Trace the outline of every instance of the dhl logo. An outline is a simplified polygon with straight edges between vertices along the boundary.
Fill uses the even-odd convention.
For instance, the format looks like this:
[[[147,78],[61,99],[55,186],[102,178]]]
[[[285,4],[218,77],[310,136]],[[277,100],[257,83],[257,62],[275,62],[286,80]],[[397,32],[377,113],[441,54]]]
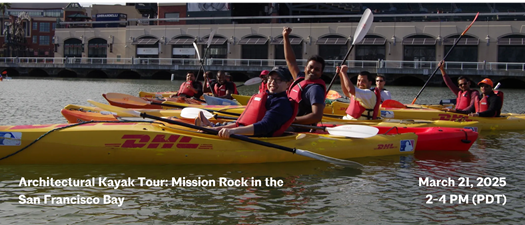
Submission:
[[[432,118],[432,120],[439,120],[456,121],[472,121],[474,120],[469,119],[468,115],[452,114],[438,114],[439,118]]]
[[[388,143],[390,144],[378,144],[376,148],[374,148],[374,150],[387,149],[392,149],[396,148],[393,143]]]
[[[145,148],[156,149],[160,147],[162,149],[170,149],[174,147],[178,148],[193,149],[213,149],[213,146],[210,144],[200,144],[190,143],[192,139],[191,137],[182,136],[178,135],[170,135],[166,139],[166,135],[159,134],[152,138],[148,135],[144,135],[136,134],[132,135],[128,133],[127,135],[123,135],[121,139],[125,139],[124,143],[108,143],[104,145],[107,147],[136,148]]]

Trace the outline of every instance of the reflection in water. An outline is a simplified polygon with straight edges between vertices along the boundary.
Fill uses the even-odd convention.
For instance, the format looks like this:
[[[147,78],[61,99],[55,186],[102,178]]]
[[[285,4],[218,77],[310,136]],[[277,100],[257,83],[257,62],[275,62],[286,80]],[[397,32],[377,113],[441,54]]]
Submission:
[[[323,162],[277,163],[246,165],[0,165],[0,223],[48,223],[65,224],[82,223],[105,224],[127,223],[210,224],[406,224],[471,224],[521,224],[525,213],[523,198],[525,159],[525,131],[511,132],[483,132],[469,152],[417,152],[413,155],[363,158],[354,160],[366,166],[363,171],[337,168]],[[66,123],[58,111],[68,104],[88,105],[86,98],[105,103],[100,93],[115,92],[137,95],[139,91],[169,91],[177,89],[181,82],[147,80],[57,79],[17,79],[0,84],[0,125],[40,124],[45,123]],[[284,181],[283,187],[269,187],[265,185],[254,187],[153,187],[141,186],[113,188],[109,187],[19,187],[21,177],[32,179],[51,177],[57,179],[83,179],[103,177],[110,179],[122,179],[144,177],[157,180],[184,177],[188,179],[210,179],[217,180],[222,177],[230,179],[252,178],[263,181],[267,178]],[[124,206],[108,205],[20,205],[17,196],[22,195],[39,196],[43,195],[101,197],[105,195],[125,197]],[[437,198],[444,196],[476,194],[506,194],[507,204],[485,204],[428,202],[427,194]],[[418,103],[437,103],[441,99],[454,98],[447,88],[428,87],[418,99]],[[525,90],[505,90],[506,100],[503,112],[522,112],[525,105],[520,98]],[[406,103],[411,102],[420,87],[387,87],[395,99]],[[419,179],[427,177],[437,179],[454,179],[457,185],[443,187],[419,186]],[[506,178],[506,186],[478,186],[477,177],[486,178]],[[257,85],[240,87],[241,94],[254,94],[257,90]],[[468,177],[474,188],[458,186],[459,179]],[[340,87],[336,85],[335,90],[341,91]]]

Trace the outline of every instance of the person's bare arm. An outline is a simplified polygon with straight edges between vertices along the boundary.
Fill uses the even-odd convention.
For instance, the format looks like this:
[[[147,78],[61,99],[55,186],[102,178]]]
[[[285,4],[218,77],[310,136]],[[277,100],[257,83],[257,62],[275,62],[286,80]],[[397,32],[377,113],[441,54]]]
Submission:
[[[343,65],[339,71],[338,75],[340,76],[341,81],[341,85],[343,92],[347,97],[352,97],[349,95],[355,95],[355,87],[349,78],[347,74],[348,68],[346,65]]]
[[[322,119],[323,115],[323,111],[325,106],[324,104],[314,104],[310,107],[312,107],[312,113],[307,114],[302,116],[297,116],[295,121],[294,122],[294,123],[303,124],[312,124],[319,123]]]
[[[283,38],[283,42],[284,54],[285,58],[288,68],[292,75],[294,80],[298,77],[297,76],[300,72],[299,68],[297,64],[295,55],[292,48],[291,44],[289,40],[289,34],[291,33],[292,29],[288,27],[283,27],[283,33],[282,31]]]

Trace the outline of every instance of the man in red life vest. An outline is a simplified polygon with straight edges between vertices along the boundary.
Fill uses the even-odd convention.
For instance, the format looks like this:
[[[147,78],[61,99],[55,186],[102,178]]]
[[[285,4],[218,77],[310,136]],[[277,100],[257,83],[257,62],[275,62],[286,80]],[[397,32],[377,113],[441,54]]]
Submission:
[[[261,84],[260,84],[258,93],[264,93],[267,89],[267,82],[268,74],[271,72],[267,70],[262,70],[264,71],[261,71],[260,75],[259,75],[262,80]]]
[[[213,87],[212,85],[213,89],[214,87],[215,97],[221,98],[232,99],[234,98],[230,95],[235,93],[235,88],[232,82],[228,82],[226,77],[226,73],[220,70],[217,74],[217,82]]]
[[[482,93],[481,100],[479,96],[476,96],[474,105],[470,107],[465,110],[456,110],[457,113],[468,114],[473,117],[477,116],[482,117],[496,117],[500,116],[501,111],[503,102],[503,92],[499,91],[493,91],[493,82],[488,78],[486,78],[477,84],[480,86],[480,92]]]
[[[278,136],[283,134],[286,129],[293,123],[297,110],[297,105],[294,101],[289,99],[286,92],[293,79],[288,69],[284,67],[274,67],[268,76],[267,87],[267,91],[263,93],[257,94],[251,97],[244,111],[237,120],[235,124],[229,124],[224,126],[212,128],[213,129],[219,130],[218,136],[225,138],[229,138],[231,134],[250,135],[264,137]],[[202,111],[194,123],[199,126],[213,126],[213,124],[205,118]]]
[[[456,98],[456,105],[455,109],[464,111],[475,104],[475,100],[476,96],[479,96],[479,92],[476,90],[470,89],[471,82],[468,78],[464,76],[460,76],[458,79],[458,84],[459,88],[454,85],[452,80],[446,73],[444,69],[444,61],[441,61],[439,65],[438,65],[441,71],[443,79],[450,90],[455,94]],[[453,112],[456,110],[447,110]]]
[[[197,81],[195,81],[195,74],[191,71],[187,73],[186,77],[186,81],[181,84],[179,89],[176,95],[169,96],[171,97],[175,96],[188,97],[188,98],[192,97],[199,98],[202,94],[202,83]]]
[[[374,77],[367,71],[363,71],[359,73],[357,80],[357,89],[353,84],[348,77],[347,74],[348,67],[344,64],[341,68],[337,67],[338,74],[341,80],[341,85],[343,92],[346,96],[350,98],[350,102],[349,106],[346,111],[347,115],[342,119],[353,120],[366,120],[375,119],[378,117],[379,107],[381,100],[380,88],[373,90],[375,91],[370,90]]]
[[[321,121],[323,116],[323,111],[325,106],[326,88],[325,82],[321,78],[325,66],[325,62],[323,58],[317,55],[311,56],[308,60],[303,72],[299,70],[296,60],[296,58],[289,39],[289,34],[291,33],[292,29],[288,27],[283,27],[282,36],[283,34],[284,54],[287,65],[295,81],[292,84],[289,91],[289,97],[299,103],[299,107],[295,123],[302,124],[314,125]],[[294,128],[295,131],[308,131],[308,129],[302,129]]]

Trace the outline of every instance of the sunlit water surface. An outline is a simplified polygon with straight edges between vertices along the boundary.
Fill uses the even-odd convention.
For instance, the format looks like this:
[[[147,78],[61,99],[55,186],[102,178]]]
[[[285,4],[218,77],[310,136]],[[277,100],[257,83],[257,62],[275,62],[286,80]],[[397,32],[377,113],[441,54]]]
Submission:
[[[11,165],[0,165],[0,223],[106,224],[124,223],[209,224],[523,224],[524,214],[525,162],[525,131],[483,132],[468,153],[417,153],[413,155],[354,159],[365,165],[364,171],[336,168],[322,162],[279,163],[247,165]],[[27,78],[0,82],[0,125],[19,125],[61,123],[66,123],[59,110],[68,104],[88,105],[87,99],[104,102],[101,93],[114,92],[137,95],[139,91],[176,91],[181,81],[84,79],[33,79]],[[189,179],[250,178],[261,180],[268,178],[285,181],[282,187],[159,187],[121,187],[117,189],[105,187],[24,187],[19,185],[22,177],[33,180],[42,177],[84,179],[95,177],[106,177],[110,179],[122,179],[142,177],[154,179],[167,179],[182,177]],[[107,195],[126,198],[122,206],[101,204],[95,205],[24,205],[19,203],[19,195],[42,197],[47,194],[58,196],[73,196],[100,197]],[[419,178],[458,179],[468,177],[475,187],[455,187],[419,187]],[[504,112],[524,113],[525,102],[522,97],[525,91],[501,89],[505,91]],[[506,198],[505,205],[495,202],[474,205],[470,198],[468,203],[449,202],[452,196],[471,196],[480,194],[494,196],[503,194]],[[447,88],[428,87],[418,99],[418,103],[437,103],[441,99],[454,97]],[[394,98],[406,104],[412,101],[421,87],[388,87]],[[502,187],[477,186],[477,177],[505,179],[506,185]],[[254,94],[256,86],[239,87],[241,94]],[[446,202],[434,201],[428,205],[428,194],[436,198],[446,196]]]

